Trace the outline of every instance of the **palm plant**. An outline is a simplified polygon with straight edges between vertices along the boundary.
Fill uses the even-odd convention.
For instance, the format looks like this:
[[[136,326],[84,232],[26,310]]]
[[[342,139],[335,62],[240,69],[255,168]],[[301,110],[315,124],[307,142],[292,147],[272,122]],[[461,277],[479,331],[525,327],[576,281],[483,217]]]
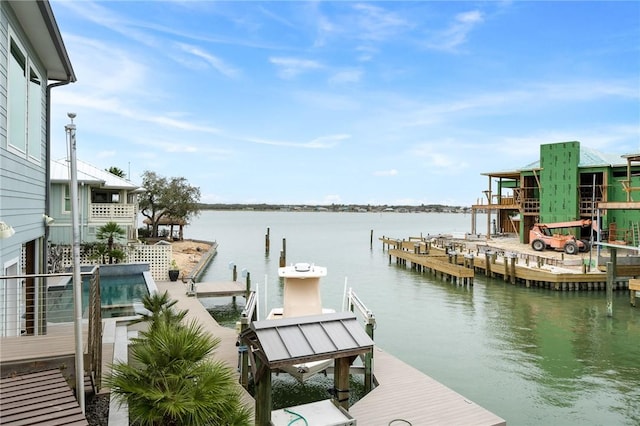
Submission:
[[[109,264],[112,264],[114,259],[122,260],[124,257],[124,253],[122,250],[115,248],[115,240],[126,237],[126,231],[119,225],[115,222],[107,222],[106,224],[98,228],[96,232],[96,239],[103,241],[106,241],[107,247],[107,253],[109,260]]]
[[[250,425],[250,411],[242,403],[232,369],[220,361],[212,361],[210,356],[221,341],[208,334],[195,322],[180,323],[186,312],[182,311],[170,313],[174,304],[166,294],[146,297],[143,303],[150,313],[145,320],[151,322],[148,330],[140,333],[140,337],[131,340],[131,363],[117,363],[112,366],[112,373],[107,381],[119,402],[128,404],[130,418],[133,425],[148,426],[171,425]]]
[[[184,318],[187,312],[186,310],[177,311],[173,308],[177,301],[171,300],[167,291],[161,294],[157,292],[143,296],[141,301],[146,312],[140,313],[141,317],[131,323],[148,322],[150,327],[152,327],[161,322],[172,323],[180,323]]]

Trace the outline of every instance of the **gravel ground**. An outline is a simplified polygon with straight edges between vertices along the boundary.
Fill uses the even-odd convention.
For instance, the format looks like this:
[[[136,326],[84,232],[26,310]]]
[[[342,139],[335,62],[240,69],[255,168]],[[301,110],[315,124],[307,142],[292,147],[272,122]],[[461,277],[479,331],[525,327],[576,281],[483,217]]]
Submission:
[[[101,394],[97,395],[88,395],[85,401],[85,415],[90,426],[107,426],[108,424],[109,405],[110,395],[108,394]]]

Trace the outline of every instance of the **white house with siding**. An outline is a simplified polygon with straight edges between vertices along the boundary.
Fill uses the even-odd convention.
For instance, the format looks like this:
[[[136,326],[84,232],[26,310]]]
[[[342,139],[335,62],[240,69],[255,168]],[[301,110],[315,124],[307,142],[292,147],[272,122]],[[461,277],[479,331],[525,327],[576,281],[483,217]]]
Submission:
[[[0,220],[14,230],[16,234],[0,239],[0,337],[35,333],[43,324],[44,313],[39,309],[44,290],[44,280],[40,278],[2,278],[20,275],[45,273],[47,263],[47,230],[44,219],[48,212],[50,148],[50,107],[53,88],[76,81],[73,69],[50,5],[47,1],[1,0],[0,5]]]
[[[109,222],[114,222],[118,224],[125,230],[128,241],[136,241],[138,237],[137,232],[137,215],[138,211],[137,194],[144,189],[125,179],[81,160],[77,160],[77,171],[79,204],[80,242],[94,242],[97,229]],[[51,190],[49,215],[53,220],[49,225],[49,242],[56,244],[72,244],[72,226],[70,193],[69,189],[70,177],[69,162],[65,159],[51,160]]]

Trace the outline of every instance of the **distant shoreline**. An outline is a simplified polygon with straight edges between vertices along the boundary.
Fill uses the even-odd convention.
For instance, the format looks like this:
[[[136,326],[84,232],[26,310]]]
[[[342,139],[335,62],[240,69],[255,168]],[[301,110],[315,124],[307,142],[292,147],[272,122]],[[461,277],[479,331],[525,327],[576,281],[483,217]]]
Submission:
[[[368,212],[383,213],[387,212],[408,213],[470,213],[472,208],[464,206],[453,206],[434,204],[414,206],[410,205],[372,205],[350,204],[312,205],[304,205],[256,204],[200,204],[198,208],[202,211],[210,210],[217,211],[295,211],[309,212],[313,211],[318,212],[359,212],[364,213]]]

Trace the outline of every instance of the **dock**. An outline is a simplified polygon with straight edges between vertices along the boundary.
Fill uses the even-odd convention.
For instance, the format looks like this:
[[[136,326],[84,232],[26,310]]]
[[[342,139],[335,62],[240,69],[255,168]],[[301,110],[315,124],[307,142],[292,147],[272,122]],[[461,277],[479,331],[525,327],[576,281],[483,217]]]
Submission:
[[[412,269],[422,271],[428,271],[439,276],[444,279],[460,284],[473,284],[474,270],[468,266],[458,264],[456,255],[447,256],[443,254],[433,255],[417,253],[413,253],[398,249],[389,249],[389,257],[395,257],[398,263],[405,265],[409,263]]]
[[[454,244],[448,239],[436,239],[432,242],[414,238],[404,240],[382,237],[383,248],[388,247],[390,263],[394,257],[397,264],[407,266],[420,272],[429,272],[447,281],[459,284],[473,283],[473,277],[478,273],[491,278],[500,279],[511,284],[565,291],[578,290],[606,290],[607,273],[599,269],[588,272],[585,264],[580,267],[564,267],[562,260],[510,251],[487,245],[476,245],[474,250],[466,249],[463,243]],[[613,282],[613,290],[625,290],[629,288],[629,279],[618,277]]]
[[[349,413],[357,420],[358,424],[387,426],[390,420],[401,418],[410,421],[412,425],[470,424],[492,426],[506,425],[505,420],[472,402],[423,373],[376,347],[374,351],[374,375],[378,385],[349,409]],[[237,334],[235,330],[218,325],[208,312],[198,300],[199,297],[214,297],[224,293],[227,284],[232,284],[240,296],[247,290],[241,283],[198,283],[198,287],[205,284],[198,292],[197,298],[188,295],[186,286],[168,282],[160,282],[156,284],[160,292],[167,290],[171,298],[177,301],[176,308],[188,310],[186,320],[197,320],[208,333],[221,339],[220,345],[214,354],[214,358],[223,361],[235,370],[238,364]],[[238,384],[243,391],[243,401],[253,408],[255,402],[252,396]]]
[[[506,425],[506,421],[435,380],[377,347],[374,347],[374,373],[378,386],[358,401],[349,409],[349,413],[361,424],[371,426],[387,426],[396,420],[397,424],[428,425]]]
[[[236,281],[228,281],[226,282],[200,282],[194,284],[194,293],[197,298],[214,297],[225,297],[246,296],[247,292],[246,285]]]

